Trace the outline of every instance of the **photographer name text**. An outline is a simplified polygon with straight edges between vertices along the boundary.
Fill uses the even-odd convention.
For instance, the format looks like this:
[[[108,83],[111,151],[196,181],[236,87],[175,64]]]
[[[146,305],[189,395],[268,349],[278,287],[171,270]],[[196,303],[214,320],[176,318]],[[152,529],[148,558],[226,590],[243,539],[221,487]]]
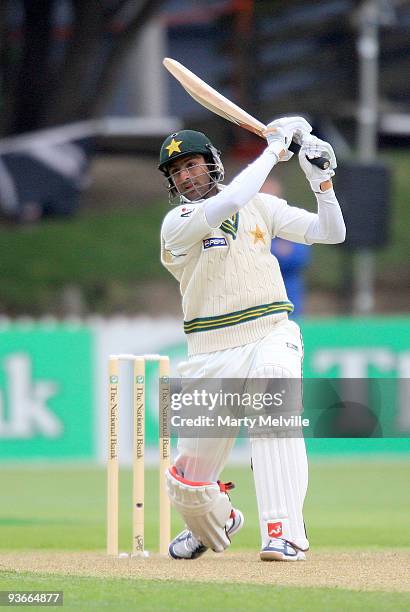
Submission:
[[[259,415],[252,417],[247,416],[238,418],[224,415],[215,417],[200,415],[193,417],[183,417],[179,415],[173,415],[171,418],[171,426],[175,428],[194,427],[233,427],[231,428],[246,427],[253,430],[256,427],[269,427],[292,428],[309,427],[310,423],[309,419],[303,418],[299,415],[293,415],[289,417],[280,416],[276,417],[269,415]]]

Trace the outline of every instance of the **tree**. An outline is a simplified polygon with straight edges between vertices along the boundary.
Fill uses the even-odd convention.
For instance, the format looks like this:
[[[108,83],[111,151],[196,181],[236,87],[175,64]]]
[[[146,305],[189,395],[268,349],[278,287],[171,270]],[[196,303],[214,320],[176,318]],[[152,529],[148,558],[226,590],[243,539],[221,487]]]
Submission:
[[[88,119],[100,115],[108,100],[117,81],[119,70],[129,50],[134,43],[144,25],[157,12],[163,0],[57,0],[5,0],[0,6],[0,97],[2,110],[0,128],[1,135],[11,135],[69,122]]]

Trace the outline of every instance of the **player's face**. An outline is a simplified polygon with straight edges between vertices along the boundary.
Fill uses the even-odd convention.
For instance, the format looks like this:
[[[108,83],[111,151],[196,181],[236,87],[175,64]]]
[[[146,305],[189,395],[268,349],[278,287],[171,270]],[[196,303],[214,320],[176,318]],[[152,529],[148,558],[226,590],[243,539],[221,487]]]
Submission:
[[[208,197],[213,194],[215,187],[214,182],[209,173],[209,169],[204,157],[201,155],[196,154],[194,155],[188,155],[172,162],[169,166],[170,177],[172,180],[178,193],[193,201]]]

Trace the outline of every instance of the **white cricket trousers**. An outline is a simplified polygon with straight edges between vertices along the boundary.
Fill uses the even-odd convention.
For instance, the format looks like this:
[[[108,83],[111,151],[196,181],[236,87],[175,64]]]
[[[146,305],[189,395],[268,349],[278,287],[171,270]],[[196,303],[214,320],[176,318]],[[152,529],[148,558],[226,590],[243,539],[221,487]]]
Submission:
[[[251,438],[252,465],[258,505],[262,546],[266,545],[272,537],[284,537],[304,550],[308,548],[302,512],[308,481],[307,457],[303,438],[271,437],[265,438]],[[185,362],[180,363],[178,370],[182,378],[241,378],[245,379],[260,378],[300,378],[302,374],[303,346],[299,325],[287,319],[278,322],[267,336],[253,343],[229,349],[192,356]],[[234,438],[199,438],[180,438],[178,442],[178,453],[175,464],[179,473],[190,481],[217,481],[224,468],[235,440]]]

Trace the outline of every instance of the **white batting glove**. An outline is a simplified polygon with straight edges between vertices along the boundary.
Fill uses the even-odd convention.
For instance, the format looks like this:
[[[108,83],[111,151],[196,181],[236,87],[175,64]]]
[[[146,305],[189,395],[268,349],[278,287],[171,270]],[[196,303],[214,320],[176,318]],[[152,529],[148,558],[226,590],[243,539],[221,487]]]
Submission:
[[[337,161],[332,146],[328,143],[310,134],[304,136],[302,146],[298,155],[300,166],[304,172],[306,177],[309,182],[313,192],[320,193],[321,191],[320,185],[324,182],[330,180],[335,174],[334,170],[337,166]],[[323,170],[312,164],[308,161],[307,157],[310,159],[321,157],[325,157],[331,162],[327,169]]]
[[[283,147],[284,153],[279,157],[279,161],[288,161],[295,154],[287,149],[293,140],[300,144],[302,143],[304,133],[305,134],[310,134],[312,127],[303,117],[295,117],[285,117],[274,120],[267,125],[267,129],[264,134],[269,144],[271,144],[273,137],[278,129],[282,131],[287,136],[286,145],[288,146]],[[290,138],[290,142],[288,142],[289,136]]]

